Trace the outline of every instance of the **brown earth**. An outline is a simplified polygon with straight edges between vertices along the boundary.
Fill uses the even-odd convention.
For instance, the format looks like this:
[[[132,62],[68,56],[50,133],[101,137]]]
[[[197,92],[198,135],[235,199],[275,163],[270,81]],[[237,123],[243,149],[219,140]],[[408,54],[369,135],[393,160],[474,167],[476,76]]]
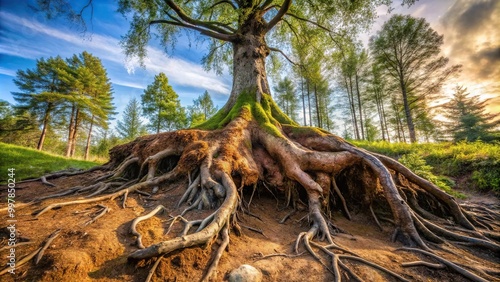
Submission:
[[[181,223],[174,224],[170,234],[164,235],[170,224],[169,219],[183,211],[174,207],[186,186],[162,187],[159,193],[149,199],[138,194],[130,195],[125,209],[121,207],[122,201],[118,199],[99,203],[110,208],[109,212],[90,225],[83,226],[100,208],[95,204],[73,205],[50,211],[36,218],[30,213],[62,199],[51,199],[31,207],[20,207],[21,203],[78,185],[87,184],[100,175],[99,170],[90,174],[56,179],[52,181],[58,187],[52,188],[37,182],[20,183],[16,187],[16,236],[19,241],[29,241],[33,244],[17,246],[15,250],[17,261],[42,246],[45,239],[57,229],[61,229],[60,235],[52,242],[39,263],[35,265],[33,260],[15,270],[16,274],[6,273],[0,277],[0,281],[144,281],[154,261],[143,261],[138,264],[127,261],[127,256],[135,250],[135,236],[129,234],[130,222],[138,216],[145,214],[161,203],[168,210],[138,224],[137,230],[143,235],[144,246],[167,239],[180,233],[183,227]],[[283,224],[278,223],[291,209],[283,209],[284,199],[277,200],[269,193],[254,196],[250,210],[255,216],[240,216],[243,236],[230,235],[230,246],[221,259],[218,269],[218,280],[225,280],[228,272],[242,264],[250,264],[261,270],[265,281],[332,281],[333,274],[309,254],[295,255],[292,248],[299,233],[308,230],[307,211],[296,212]],[[335,234],[334,239],[336,243],[349,249],[356,254],[402,275],[411,281],[470,281],[449,269],[432,269],[421,266],[406,268],[402,267],[401,263],[422,260],[433,262],[430,258],[403,251],[395,251],[403,245],[389,241],[394,227],[382,221],[383,231],[378,228],[371,216],[359,211],[350,222],[341,213],[335,214],[333,223],[345,233]],[[195,247],[171,254],[161,260],[152,281],[195,281],[201,277],[212,252],[211,246]],[[489,251],[478,249],[472,251],[477,257],[451,246],[438,254],[461,265],[499,270],[500,258]],[[347,264],[365,281],[396,281],[393,277],[353,261]],[[1,215],[0,247],[6,246],[9,232],[6,228],[8,218],[4,210]],[[500,204],[496,197],[476,195],[467,200],[480,203]],[[185,215],[186,219],[197,219],[206,217],[211,211],[194,211]],[[0,254],[2,268],[6,266],[9,249],[1,249]],[[7,188],[3,186],[0,193],[1,199],[6,199]],[[2,200],[0,209],[6,207],[6,202]],[[330,263],[324,259],[326,266]],[[166,194],[163,190],[171,190]],[[267,257],[272,254],[280,255]]]

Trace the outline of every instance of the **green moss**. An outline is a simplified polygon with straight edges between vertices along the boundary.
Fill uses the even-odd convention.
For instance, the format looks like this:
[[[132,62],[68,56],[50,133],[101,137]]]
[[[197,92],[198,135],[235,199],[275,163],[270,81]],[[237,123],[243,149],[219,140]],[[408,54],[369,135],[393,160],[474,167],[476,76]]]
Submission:
[[[320,128],[315,127],[299,126],[295,126],[293,127],[292,128],[292,133],[296,135],[314,135],[325,136],[329,133]]]
[[[210,119],[194,128],[201,129],[210,130],[222,128],[237,117],[242,117],[248,120],[255,119],[261,126],[267,132],[277,137],[283,137],[283,136],[278,128],[279,122],[273,115],[272,107],[276,107],[270,95],[263,95],[262,103],[257,103],[255,96],[251,91],[240,94],[234,106],[228,112],[222,109]],[[291,120],[281,112],[280,114],[280,120],[288,121],[289,124]]]
[[[263,106],[269,108],[272,116],[273,117],[280,123],[289,125],[298,126],[298,124],[290,118],[279,108],[270,95],[263,95],[262,100],[262,102]]]

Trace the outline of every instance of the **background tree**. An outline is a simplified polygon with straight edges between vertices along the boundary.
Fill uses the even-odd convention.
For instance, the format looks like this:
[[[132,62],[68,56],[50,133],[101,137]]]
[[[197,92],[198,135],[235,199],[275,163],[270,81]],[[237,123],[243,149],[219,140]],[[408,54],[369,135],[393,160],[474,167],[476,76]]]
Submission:
[[[282,80],[278,81],[278,85],[274,87],[275,98],[278,105],[283,110],[285,114],[294,119],[296,119],[298,107],[298,102],[296,96],[296,91],[295,87],[292,81],[288,77],[284,77]]]
[[[122,119],[117,122],[116,130],[121,138],[125,139],[126,141],[130,141],[134,139],[147,133],[146,128],[142,123],[140,114],[141,112],[140,104],[136,98],[131,99],[122,114]]]
[[[114,107],[112,103],[112,88],[107,73],[100,60],[100,59],[85,51],[78,55],[74,55],[67,60],[69,67],[66,80],[71,90],[65,97],[69,117],[68,128],[68,143],[66,151],[66,156],[71,157],[75,155],[77,140],[80,129],[84,126],[88,127],[86,142],[84,150],[84,158],[87,159],[90,151],[92,132],[95,125],[102,128],[107,128],[109,119],[114,113]]]
[[[17,110],[8,102],[0,100],[0,141],[28,147],[36,147],[38,141],[40,136],[40,131],[38,128],[38,123],[35,117],[26,110]]]
[[[62,78],[64,72],[68,67],[65,61],[61,57],[51,58],[46,59],[42,58],[37,60],[35,69],[22,70],[18,70],[14,82],[21,92],[12,93],[17,103],[15,107],[19,110],[23,111],[27,111],[32,115],[37,118],[38,123],[41,127],[41,133],[37,145],[37,150],[42,150],[49,126],[54,123],[54,117],[61,113],[63,103],[65,98],[64,96],[68,91],[68,86]]]
[[[499,132],[500,128],[500,116],[497,114],[488,114],[485,109],[486,106],[489,100],[487,99],[481,101],[479,96],[471,96],[463,86],[456,86],[454,95],[451,100],[442,106],[445,111],[445,116],[449,121],[445,124],[448,130],[448,132],[452,137],[454,142],[463,141],[474,141],[479,140],[489,142],[496,140],[500,140],[500,136]]]
[[[380,31],[370,39],[370,48],[376,60],[393,79],[398,82],[402,99],[406,123],[411,142],[417,142],[414,120],[415,116],[415,106],[421,110],[426,109],[427,100],[437,93],[446,79],[459,70],[459,66],[446,67],[448,59],[440,55],[441,47],[443,43],[443,36],[434,31],[424,18],[414,18],[408,15],[394,15],[385,23]]]
[[[198,125],[207,120],[214,115],[217,111],[217,107],[215,107],[211,97],[207,90],[202,94],[197,99],[193,100],[193,106],[188,107],[190,123],[191,123],[191,127]]]
[[[143,113],[147,116],[150,122],[148,127],[158,133],[163,130],[168,131],[181,128],[186,126],[187,120],[184,108],[181,105],[177,94],[168,83],[168,79],[164,73],[160,73],[156,75],[152,84],[148,85],[146,89],[141,97]]]

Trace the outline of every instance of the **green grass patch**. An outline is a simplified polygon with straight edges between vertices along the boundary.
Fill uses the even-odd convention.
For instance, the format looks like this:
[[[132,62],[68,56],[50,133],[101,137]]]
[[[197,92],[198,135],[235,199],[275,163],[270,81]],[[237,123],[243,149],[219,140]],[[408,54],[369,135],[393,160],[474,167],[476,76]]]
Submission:
[[[436,177],[445,177],[465,180],[459,189],[474,189],[484,191],[493,191],[500,196],[500,143],[485,143],[478,141],[474,142],[446,143],[419,143],[415,144],[359,141],[351,141],[356,145],[370,151],[380,153],[394,158],[399,159],[406,155],[418,156],[424,160],[426,165],[430,167],[429,171]]]
[[[0,183],[5,183],[8,178],[8,168],[15,168],[15,177],[17,181],[30,178],[36,178],[52,172],[73,168],[74,169],[88,169],[101,163],[72,159],[66,158],[61,156],[39,151],[29,148],[3,143],[0,142]]]

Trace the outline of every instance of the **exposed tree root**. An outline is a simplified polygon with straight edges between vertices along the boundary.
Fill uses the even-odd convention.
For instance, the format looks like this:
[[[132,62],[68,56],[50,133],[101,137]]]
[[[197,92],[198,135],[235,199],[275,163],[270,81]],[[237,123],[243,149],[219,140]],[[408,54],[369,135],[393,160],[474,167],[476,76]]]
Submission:
[[[420,249],[410,248],[402,248],[399,250],[411,251],[421,253],[431,257],[436,260],[440,263],[446,266],[467,278],[473,281],[482,282],[493,281],[491,280],[487,280],[463,268],[448,260],[438,256],[434,254]],[[436,268],[435,266],[432,267]]]
[[[27,263],[31,260],[36,257],[35,262],[37,265],[43,256],[45,251],[50,245],[54,239],[58,237],[61,230],[59,229],[58,229],[48,236],[48,238],[44,241],[44,245],[27,255],[15,262],[15,268],[16,270]],[[9,266],[1,271],[0,272],[0,276],[5,274],[9,272],[12,268]],[[15,245],[18,247],[25,244],[20,243]]]
[[[298,235],[294,249],[297,254],[301,246],[333,273],[336,282],[344,276],[361,282],[361,278],[343,262],[349,260],[366,265],[402,281],[407,281],[405,277],[374,262],[369,261],[334,243],[332,229],[341,230],[330,222],[333,211],[341,211],[349,220],[353,210],[366,211],[382,231],[391,225],[381,225],[380,220],[391,222],[395,239],[408,246],[419,247],[418,252],[437,258],[440,265],[415,262],[404,266],[425,265],[439,269],[443,265],[475,281],[483,281],[481,277],[435,255],[432,246],[451,242],[458,246],[465,243],[494,252],[499,252],[497,227],[498,213],[488,208],[474,207],[463,208],[450,196],[428,181],[419,177],[395,160],[357,148],[340,138],[315,128],[301,127],[287,121],[273,104],[262,104],[269,108],[262,113],[254,106],[242,106],[238,113],[231,111],[219,125],[220,129],[210,131],[196,130],[184,130],[142,137],[130,143],[116,147],[111,152],[110,163],[91,171],[100,171],[102,175],[89,185],[76,187],[37,199],[34,203],[75,194],[80,198],[51,203],[35,213],[36,218],[55,209],[73,205],[97,203],[122,197],[122,207],[126,208],[127,197],[134,192],[149,197],[158,192],[168,193],[167,184],[174,182],[185,187],[175,207],[164,206],[160,203],[156,208],[132,221],[129,232],[136,237],[137,250],[129,254],[129,260],[134,261],[157,258],[148,276],[149,281],[161,259],[176,251],[195,246],[212,246],[216,239],[220,241],[201,280],[213,279],[220,259],[230,243],[230,231],[240,234],[239,213],[251,215],[250,208],[256,192],[269,192],[278,200],[280,195],[284,195],[286,206],[293,210],[282,219],[282,224],[297,210],[307,208],[310,229]],[[170,239],[147,246],[143,245],[142,236],[136,229],[138,223],[148,219],[167,209],[178,213],[171,220],[166,233]],[[188,220],[187,214],[196,209],[205,209],[213,211],[203,218]],[[109,209],[102,205],[88,224],[103,216]],[[180,222],[185,225],[181,233],[170,235],[174,225]],[[246,189],[253,189],[247,202],[244,194]],[[317,239],[326,242],[326,247],[313,241]],[[324,263],[325,254],[332,261]],[[47,180],[56,178],[52,174]]]

